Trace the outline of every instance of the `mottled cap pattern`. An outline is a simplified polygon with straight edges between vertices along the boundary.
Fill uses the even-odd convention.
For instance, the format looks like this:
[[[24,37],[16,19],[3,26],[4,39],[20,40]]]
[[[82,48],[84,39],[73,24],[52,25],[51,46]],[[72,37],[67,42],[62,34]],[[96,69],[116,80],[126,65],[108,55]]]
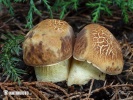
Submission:
[[[91,63],[96,67],[103,72],[111,75],[115,75],[121,73],[123,68],[123,57],[122,52],[120,46],[118,42],[109,30],[102,26],[98,24],[91,24],[86,26],[78,33],[75,44],[74,49],[73,55],[75,59],[82,61],[88,61],[86,62]]]
[[[72,52],[73,46],[72,48],[74,35],[72,27],[66,22],[61,20],[55,19],[47,19],[42,21],[30,30],[25,37],[25,41],[23,43],[23,57],[24,61],[27,65],[34,66],[47,65],[51,65],[59,62],[70,58],[72,56]]]

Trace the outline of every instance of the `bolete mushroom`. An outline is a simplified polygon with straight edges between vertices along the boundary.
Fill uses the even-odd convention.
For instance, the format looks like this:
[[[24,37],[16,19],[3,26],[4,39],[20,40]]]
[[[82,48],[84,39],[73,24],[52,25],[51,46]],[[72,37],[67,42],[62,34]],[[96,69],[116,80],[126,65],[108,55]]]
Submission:
[[[38,24],[32,29],[28,32],[23,43],[23,58],[25,63],[30,66],[33,66],[35,70],[36,76],[38,81],[51,82],[58,82],[66,80],[68,78],[69,68],[70,67],[69,62],[70,62],[69,59],[72,55],[72,51],[73,47],[72,48],[73,42],[73,37],[74,35],[72,27],[66,22],[61,20],[55,19],[47,19],[42,21]]]
[[[122,52],[120,46],[118,42],[109,30],[102,26],[98,24],[91,24],[86,26],[77,34],[77,36],[76,41],[74,47],[73,56],[74,60],[73,60],[69,75],[67,84],[69,86],[73,84],[78,84],[80,85],[85,84],[91,79],[97,79],[104,80],[105,78],[105,74],[114,75],[120,74],[122,72],[123,66],[123,57]]]

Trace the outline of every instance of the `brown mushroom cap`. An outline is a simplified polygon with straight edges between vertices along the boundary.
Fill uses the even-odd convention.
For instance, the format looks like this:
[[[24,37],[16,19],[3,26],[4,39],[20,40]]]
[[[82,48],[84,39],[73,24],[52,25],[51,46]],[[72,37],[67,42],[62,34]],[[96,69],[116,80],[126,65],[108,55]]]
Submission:
[[[82,61],[86,61],[85,60],[89,63],[92,63],[93,65],[94,66],[103,72],[108,74],[113,75],[121,73],[123,68],[123,57],[121,49],[119,44],[115,38],[111,33],[109,30],[102,26],[97,24],[92,24],[85,26],[80,32],[77,36],[76,42],[75,43],[73,55],[75,59]]]
[[[49,65],[57,63],[64,60],[69,59],[72,55],[72,46],[73,30],[71,26],[66,22],[61,20],[55,19],[47,19],[42,21],[38,24],[31,30],[27,33],[25,41],[23,43],[23,56],[24,62],[28,65],[32,66]]]

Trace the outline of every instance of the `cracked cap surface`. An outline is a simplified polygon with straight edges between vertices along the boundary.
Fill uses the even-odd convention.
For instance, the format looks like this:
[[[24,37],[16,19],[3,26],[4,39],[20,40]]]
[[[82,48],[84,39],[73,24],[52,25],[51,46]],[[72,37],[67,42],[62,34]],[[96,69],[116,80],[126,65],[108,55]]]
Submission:
[[[77,36],[75,44],[74,49],[73,55],[76,60],[85,61],[85,60],[89,63],[91,63],[97,68],[103,72],[108,74],[113,75],[121,73],[123,68],[123,57],[122,52],[120,46],[118,42],[109,30],[102,26],[98,24],[89,24],[82,29]]]
[[[74,35],[72,27],[66,22],[61,20],[55,19],[47,19],[42,21],[30,30],[25,37],[25,41],[23,43],[23,57],[24,61],[27,65],[34,66],[47,65],[51,65],[59,62],[70,58],[72,55],[73,43],[73,39]]]

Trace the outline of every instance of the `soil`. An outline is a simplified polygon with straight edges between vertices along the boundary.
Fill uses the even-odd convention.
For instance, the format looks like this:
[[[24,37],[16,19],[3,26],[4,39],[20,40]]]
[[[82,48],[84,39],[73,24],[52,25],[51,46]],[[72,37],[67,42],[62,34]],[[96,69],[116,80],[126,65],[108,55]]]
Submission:
[[[29,74],[22,75],[21,78],[22,82],[21,85],[17,84],[17,83],[12,81],[11,79],[6,76],[2,76],[3,71],[4,70],[0,69],[0,99],[9,99],[15,100],[19,99],[19,100],[23,99],[27,100],[31,99],[40,100],[38,99],[45,100],[43,99],[56,100],[63,100],[67,99],[76,100],[133,100],[133,46],[133,14],[129,14],[130,19],[128,23],[124,22],[122,16],[121,18],[121,13],[119,10],[115,10],[115,12],[113,12],[113,16],[109,16],[104,14],[100,16],[100,18],[98,22],[96,22],[105,27],[112,32],[112,33],[120,43],[123,54],[124,60],[124,68],[121,74],[112,76],[110,75],[106,75],[106,79],[105,81],[95,80],[90,80],[87,84],[82,86],[76,85],[75,85],[68,87],[65,82],[54,83],[38,82],[36,80],[34,69],[33,67],[25,65],[23,61],[23,59],[19,64],[19,68],[24,70]],[[25,27],[26,23],[26,19],[25,18],[28,12],[28,5],[26,4],[13,4],[14,8],[18,8],[15,11],[15,15],[13,16],[10,15],[7,8],[4,8],[0,13],[0,41],[2,41],[2,34],[7,34],[7,32],[11,32],[13,34],[18,35],[20,34],[25,36],[29,29]],[[90,14],[92,10],[84,9],[84,11],[79,10],[78,12],[74,11],[69,11],[71,12],[67,13],[63,20],[67,21],[73,28],[76,35],[85,25],[92,23],[91,20],[91,16]],[[31,94],[24,96],[4,95],[3,90],[14,91],[27,91]],[[34,13],[33,20],[33,24],[35,25],[41,21],[50,17],[47,11],[44,11],[42,15],[43,16],[39,16],[35,14]],[[59,14],[55,13],[54,14],[54,18],[59,18]],[[3,44],[0,44],[1,49]],[[17,7],[21,5],[20,9]],[[19,57],[22,59],[22,55]],[[1,50],[0,53],[2,53]]]

